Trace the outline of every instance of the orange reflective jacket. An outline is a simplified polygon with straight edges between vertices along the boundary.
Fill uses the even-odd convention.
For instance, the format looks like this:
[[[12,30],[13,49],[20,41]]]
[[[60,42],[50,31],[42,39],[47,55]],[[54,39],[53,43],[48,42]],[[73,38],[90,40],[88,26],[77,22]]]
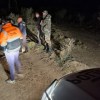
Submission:
[[[14,26],[10,23],[5,24],[2,28],[2,32],[0,34],[0,45],[2,46],[6,46],[8,42],[11,42],[19,38],[22,39],[22,34],[18,28]]]

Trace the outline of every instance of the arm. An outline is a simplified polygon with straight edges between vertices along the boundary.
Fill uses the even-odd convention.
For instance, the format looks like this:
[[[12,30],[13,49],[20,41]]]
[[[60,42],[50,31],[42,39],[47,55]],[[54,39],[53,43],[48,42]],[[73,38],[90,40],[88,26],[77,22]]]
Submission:
[[[7,34],[6,34],[3,32],[1,32],[0,35],[0,45],[3,51],[7,50],[6,49],[7,43]]]
[[[48,25],[49,24],[51,24],[51,15],[48,15],[45,19],[41,21],[41,26],[44,27]]]
[[[20,22],[19,27],[20,31],[23,32],[23,24],[21,23]]]
[[[47,21],[42,20],[41,21],[40,25],[43,27],[45,27],[47,23],[45,22]]]
[[[22,34],[24,35],[28,34],[26,32],[26,27],[25,23],[20,23],[19,28]]]

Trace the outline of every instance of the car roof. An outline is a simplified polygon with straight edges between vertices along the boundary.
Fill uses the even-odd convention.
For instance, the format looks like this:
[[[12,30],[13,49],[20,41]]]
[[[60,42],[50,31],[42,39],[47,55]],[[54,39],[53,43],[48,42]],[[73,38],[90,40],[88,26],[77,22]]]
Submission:
[[[60,79],[63,79],[67,81],[72,83],[83,90],[84,91],[86,92],[93,97],[97,99],[95,100],[100,100],[100,68],[96,68],[92,69],[89,69],[85,70],[75,73],[74,73],[67,75]]]

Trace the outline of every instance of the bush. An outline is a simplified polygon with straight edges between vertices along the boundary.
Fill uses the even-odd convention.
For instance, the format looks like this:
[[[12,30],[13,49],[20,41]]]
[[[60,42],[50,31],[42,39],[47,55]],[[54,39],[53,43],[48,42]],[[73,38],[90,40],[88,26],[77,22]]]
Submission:
[[[33,9],[31,8],[21,8],[21,14],[23,18],[27,25],[28,29],[32,31],[33,29],[34,31],[34,24],[33,17],[34,19]]]

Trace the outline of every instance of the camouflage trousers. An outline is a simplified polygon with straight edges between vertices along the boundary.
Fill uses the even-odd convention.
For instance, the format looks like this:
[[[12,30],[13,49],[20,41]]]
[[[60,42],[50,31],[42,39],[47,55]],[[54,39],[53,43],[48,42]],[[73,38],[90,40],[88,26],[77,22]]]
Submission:
[[[51,31],[47,29],[44,30],[45,36],[45,40],[48,44],[51,49]]]
[[[38,41],[38,43],[41,44],[41,38],[40,33],[41,35],[40,31],[37,31],[38,35],[37,33]]]

